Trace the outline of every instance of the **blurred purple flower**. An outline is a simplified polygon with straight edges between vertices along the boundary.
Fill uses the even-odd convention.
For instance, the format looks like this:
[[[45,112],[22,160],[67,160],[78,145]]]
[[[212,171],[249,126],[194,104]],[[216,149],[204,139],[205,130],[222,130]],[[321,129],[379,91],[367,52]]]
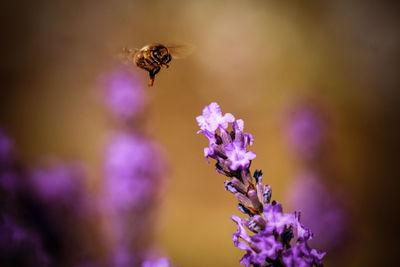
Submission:
[[[16,241],[23,251],[29,250],[26,259],[35,258],[42,258],[46,255],[42,262],[18,264],[13,266],[46,266],[48,261],[58,265],[62,263],[70,266],[84,258],[90,259],[93,247],[88,245],[89,240],[85,238],[90,221],[96,219],[94,206],[91,201],[85,183],[87,178],[83,166],[77,163],[69,164],[58,162],[45,165],[29,167],[15,159],[8,144],[3,151],[7,158],[0,167],[0,189],[2,193],[0,199],[0,211],[10,214],[3,222],[1,236],[12,236],[12,240],[7,242],[11,247]],[[0,265],[8,261],[8,256],[0,261]],[[12,262],[20,262],[20,260],[12,258]]]
[[[128,210],[136,206],[145,204],[145,200],[153,196],[155,192],[159,190],[159,179],[163,169],[163,164],[159,148],[155,143],[137,135],[126,132],[121,132],[113,135],[109,144],[106,150],[104,165],[107,195],[114,208],[118,210]]]
[[[32,167],[29,172],[28,181],[30,186],[25,189],[23,198],[24,221],[32,227],[40,235],[46,250],[51,256],[55,263],[59,264],[61,263],[72,266],[85,260],[91,260],[95,258],[94,253],[95,247],[88,238],[89,232],[91,231],[95,221],[99,219],[98,213],[89,192],[86,183],[87,176],[83,165],[79,163],[65,163],[58,161],[52,161],[38,166]]]
[[[291,185],[288,193],[289,199],[289,205],[293,208],[302,210],[302,220],[313,229],[313,232],[316,233],[316,238],[314,238],[313,243],[325,249],[331,249],[340,248],[347,236],[348,222],[346,209],[339,197],[333,190],[329,190],[317,176],[307,173],[296,178]]]
[[[286,124],[287,134],[289,142],[300,156],[304,157],[311,158],[319,154],[325,137],[325,122],[321,114],[316,109],[309,106],[301,106],[294,109],[290,112],[289,117]]]
[[[112,255],[110,261],[110,265],[116,267],[129,267],[137,265],[138,260],[133,259],[135,258],[134,252],[129,249],[130,248],[120,243],[115,247],[113,248]]]
[[[32,187],[35,193],[33,194],[46,203],[53,203],[57,205],[65,205],[79,209],[86,208],[83,202],[87,193],[85,189],[86,173],[83,165],[79,163],[66,164],[59,162],[49,164],[49,166],[36,167],[32,169],[30,176]]]
[[[169,261],[168,258],[163,257],[161,258],[160,258],[152,260],[147,260],[142,263],[142,267],[169,267],[171,266]]]
[[[137,75],[135,75],[131,68],[126,66],[118,66],[109,73],[103,75],[100,78],[101,87],[103,88],[105,101],[110,111],[120,119],[127,120],[135,118],[146,106],[147,96],[141,84],[142,84]]]
[[[155,143],[140,135],[124,131],[126,132],[117,132],[112,135],[106,148],[104,162],[104,174],[105,176],[104,187],[105,198],[103,199],[112,233],[113,243],[111,250],[110,261],[112,266],[120,267],[131,266],[137,266],[141,263],[147,252],[148,246],[148,242],[151,236],[152,226],[155,222],[154,215],[154,206],[159,199],[159,196],[163,186],[163,179],[164,164],[160,147]]]

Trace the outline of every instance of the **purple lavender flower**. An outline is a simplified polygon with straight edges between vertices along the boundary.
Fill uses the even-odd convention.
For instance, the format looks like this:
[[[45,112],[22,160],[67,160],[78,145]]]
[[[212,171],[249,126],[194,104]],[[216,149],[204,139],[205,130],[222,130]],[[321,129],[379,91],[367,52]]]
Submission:
[[[311,231],[303,226],[299,221],[300,217],[289,213],[283,214],[281,205],[277,203],[267,204],[264,209],[263,216],[265,222],[255,222],[254,217],[250,217],[250,220],[242,221],[238,216],[231,216],[232,220],[237,223],[238,231],[232,235],[235,246],[247,252],[241,260],[240,263],[250,266],[252,265],[263,266],[268,262],[277,264],[280,260],[277,258],[282,252],[282,261],[288,266],[311,266],[314,264],[318,266],[322,265],[322,259],[326,253],[319,252],[308,247],[307,243],[312,237]],[[297,242],[291,245],[291,241],[294,236],[293,231],[297,231]],[[257,234],[249,236],[244,226]],[[258,229],[248,222],[250,221],[254,224],[258,224]],[[258,220],[263,220],[261,216]]]
[[[247,151],[247,145],[253,145],[254,140],[251,134],[247,133],[243,133],[244,128],[244,124],[243,120],[236,120],[232,114],[228,113],[223,116],[220,108],[217,103],[214,102],[207,106],[203,110],[203,115],[196,118],[196,119],[201,130],[198,133],[202,132],[209,141],[209,147],[204,149],[204,155],[208,161],[208,157],[219,159],[220,169],[230,169],[234,171],[241,169],[245,169],[250,166],[251,160],[253,160],[256,156],[255,152]],[[229,123],[232,123],[232,128],[234,130],[229,133],[227,130]],[[218,129],[220,131],[221,135],[216,134]]]
[[[125,120],[131,119],[135,117],[143,110],[146,105],[147,96],[141,84],[142,84],[137,75],[135,75],[131,68],[124,66],[118,66],[111,72],[100,77],[100,82],[104,92],[104,97],[107,105],[111,112],[119,118]]]
[[[252,145],[254,140],[251,134],[243,133],[244,125],[242,120],[234,121],[233,115],[223,116],[217,103],[212,103],[203,109],[203,116],[196,117],[201,131],[209,141],[209,147],[204,149],[206,158],[210,157],[216,160],[216,169],[218,173],[223,174],[229,178],[224,184],[226,190],[234,194],[239,203],[237,208],[249,217],[244,220],[236,216],[230,216],[237,225],[238,231],[231,236],[235,246],[247,252],[239,262],[247,266],[281,266],[285,264],[289,266],[310,266],[314,265],[321,266],[325,254],[309,248],[307,243],[313,236],[310,229],[306,228],[300,221],[300,213],[283,213],[282,206],[274,200],[270,203],[272,191],[269,185],[262,186],[262,171],[255,170],[253,178],[249,169],[251,162],[255,157],[255,153],[247,151],[247,145]],[[228,123],[232,123],[232,131],[228,131]],[[249,235],[245,227],[254,234]],[[213,116],[208,114],[218,114]]]
[[[318,266],[322,266],[322,260],[326,253],[327,252],[318,252],[317,250],[309,248],[305,240],[300,239],[294,246],[287,250],[282,252],[282,259],[286,266],[313,266],[314,264]]]
[[[198,123],[201,130],[200,132],[206,131],[214,134],[217,129],[222,129],[226,130],[228,126],[228,124],[234,122],[235,119],[233,115],[229,113],[224,114],[223,116],[220,107],[217,103],[214,102],[207,106],[203,109],[203,113],[202,115],[197,117],[196,119]]]
[[[257,155],[253,152],[247,151],[245,142],[242,142],[238,140],[234,140],[233,142],[226,144],[224,148],[225,150],[226,155],[231,162],[230,167],[232,170],[236,170],[240,168],[244,169],[245,168],[249,167],[251,160],[253,160],[256,156]]]
[[[311,266],[312,262],[309,262],[306,256],[306,260],[304,257],[306,255],[302,253],[299,247],[299,246],[296,245],[291,248],[283,252],[282,253],[282,259],[286,266],[301,267],[306,267]]]
[[[285,227],[293,225],[295,222],[295,217],[294,215],[289,213],[285,214],[282,213],[282,208],[281,204],[265,204],[263,213],[265,218],[267,222],[266,225],[266,229],[270,232],[276,231],[278,234],[282,234]]]
[[[254,250],[255,248],[256,252],[258,252],[255,258],[255,262],[261,265],[264,264],[266,259],[268,258],[275,261],[278,256],[278,251],[282,250],[282,243],[276,240],[276,238],[270,233],[266,231],[262,231],[264,232],[261,232],[257,235],[253,235],[251,238],[251,243]]]

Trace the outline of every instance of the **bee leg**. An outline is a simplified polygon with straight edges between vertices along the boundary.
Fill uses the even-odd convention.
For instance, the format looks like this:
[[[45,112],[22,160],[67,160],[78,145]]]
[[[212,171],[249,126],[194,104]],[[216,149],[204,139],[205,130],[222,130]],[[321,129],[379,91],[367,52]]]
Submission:
[[[148,83],[148,87],[152,87],[154,83],[154,78],[150,78]]]
[[[150,76],[148,84],[148,87],[152,87],[154,82],[155,77],[155,73],[154,75],[153,71],[149,71],[149,76]]]
[[[161,68],[160,67],[156,67],[158,68],[155,68],[149,71],[150,79],[148,85],[150,87],[152,87],[155,79],[155,75],[159,72]]]

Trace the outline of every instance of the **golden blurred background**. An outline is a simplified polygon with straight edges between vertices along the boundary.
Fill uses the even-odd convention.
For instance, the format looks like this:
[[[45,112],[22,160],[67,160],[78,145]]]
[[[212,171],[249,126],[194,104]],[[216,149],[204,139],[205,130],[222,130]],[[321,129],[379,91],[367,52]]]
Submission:
[[[283,121],[286,110],[299,99],[312,99],[324,107],[330,117],[330,134],[329,160],[334,173],[329,183],[340,185],[348,196],[352,235],[339,256],[328,252],[325,266],[390,266],[395,260],[396,242],[394,238],[400,221],[395,211],[397,187],[396,162],[399,152],[395,147],[399,81],[397,76],[399,47],[398,9],[395,4],[367,1],[352,3],[345,1],[320,2],[244,1],[84,1],[28,1],[1,3],[1,57],[0,124],[15,138],[20,156],[27,161],[35,161],[45,156],[80,159],[90,166],[91,187],[96,191],[105,134],[113,126],[99,98],[98,77],[115,65],[117,53],[125,46],[136,48],[155,42],[170,44],[188,43],[196,48],[187,58],[172,61],[170,68],[159,73],[153,88],[149,88],[150,100],[145,122],[146,131],[164,146],[170,168],[168,188],[161,206],[157,231],[157,244],[175,266],[237,266],[243,252],[234,247],[231,237],[237,226],[228,218],[232,214],[239,214],[234,197],[224,191],[222,176],[216,174],[213,164],[208,165],[203,157],[203,147],[208,144],[204,137],[196,134],[198,129],[195,117],[200,115],[203,107],[214,100],[220,104],[224,113],[229,112],[245,121],[246,130],[256,138],[252,150],[258,154],[252,166],[263,170],[265,182],[273,187],[273,198],[286,205],[287,188],[298,164],[286,145]],[[146,85],[147,73],[138,69],[138,73]]]

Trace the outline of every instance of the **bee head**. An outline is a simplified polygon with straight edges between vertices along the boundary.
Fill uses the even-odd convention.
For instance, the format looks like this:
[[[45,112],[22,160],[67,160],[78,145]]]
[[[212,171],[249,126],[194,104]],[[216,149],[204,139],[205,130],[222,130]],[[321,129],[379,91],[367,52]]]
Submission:
[[[152,51],[152,55],[158,62],[163,63],[167,63],[171,60],[171,56],[168,50],[165,46],[161,45],[159,45]]]

